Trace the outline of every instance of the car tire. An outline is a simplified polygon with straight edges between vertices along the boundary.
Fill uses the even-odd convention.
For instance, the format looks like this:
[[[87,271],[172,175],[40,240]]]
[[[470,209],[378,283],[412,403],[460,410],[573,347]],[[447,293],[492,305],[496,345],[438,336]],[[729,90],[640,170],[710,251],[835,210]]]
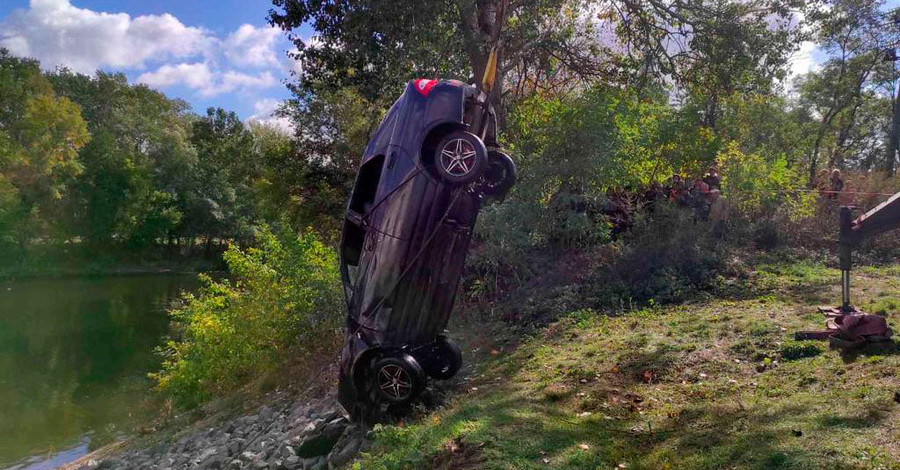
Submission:
[[[443,137],[436,148],[434,156],[434,166],[437,173],[444,182],[454,185],[463,185],[475,181],[484,171],[487,166],[487,150],[480,138],[464,130],[455,130]]]
[[[460,369],[462,364],[462,355],[459,346],[452,340],[441,335],[428,350],[428,358],[424,361],[426,372],[429,376],[437,380],[446,380],[455,376]]]
[[[372,385],[378,397],[387,402],[397,404],[409,402],[422,392],[425,386],[425,374],[418,362],[410,354],[400,353],[382,358],[375,363],[372,376]]]
[[[481,178],[478,188],[481,193],[501,201],[503,200],[516,181],[516,165],[510,156],[504,153],[496,150],[490,150],[488,153],[488,164]]]

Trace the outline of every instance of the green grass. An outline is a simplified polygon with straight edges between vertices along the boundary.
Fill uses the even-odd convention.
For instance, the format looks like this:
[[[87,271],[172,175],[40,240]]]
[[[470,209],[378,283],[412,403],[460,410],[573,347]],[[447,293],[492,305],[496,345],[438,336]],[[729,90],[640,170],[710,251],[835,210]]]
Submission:
[[[445,408],[400,425],[377,427],[375,447],[354,465],[362,469],[402,469],[406,468],[565,469],[900,469],[900,406],[892,400],[900,385],[894,374],[900,367],[900,351],[892,343],[848,356],[828,348],[827,343],[793,342],[794,330],[822,328],[823,319],[805,297],[796,295],[805,279],[814,284],[819,298],[837,303],[839,278],[834,270],[805,265],[766,268],[762,273],[773,289],[756,298],[722,300],[646,310],[613,318],[588,310],[575,311],[520,344],[514,351],[494,356],[478,351],[476,369]],[[900,271],[885,269],[860,272],[854,288],[861,306],[886,304],[900,277]]]

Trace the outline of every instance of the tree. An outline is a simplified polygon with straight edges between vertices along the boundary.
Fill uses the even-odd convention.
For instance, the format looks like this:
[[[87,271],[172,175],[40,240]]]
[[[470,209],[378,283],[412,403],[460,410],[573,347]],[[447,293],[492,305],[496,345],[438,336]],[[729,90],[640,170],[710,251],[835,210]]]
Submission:
[[[265,192],[277,198],[272,201],[281,205],[285,215],[299,227],[316,226],[326,238],[334,238],[339,228],[361,154],[385,110],[364,99],[353,87],[335,91],[323,90],[303,101],[295,100],[282,111],[294,122],[296,137],[287,150],[273,151],[285,145],[278,140],[284,137],[260,127],[255,133],[266,145],[262,147],[264,183],[270,187]]]
[[[0,230],[8,233],[13,230],[20,246],[24,247],[32,237],[57,235],[66,216],[62,202],[75,177],[83,170],[78,157],[78,150],[88,142],[89,135],[79,107],[68,99],[56,96],[49,82],[42,74],[37,61],[15,58],[4,49],[0,49],[0,185],[4,200],[15,207],[6,206],[4,218],[16,220],[15,226]]]
[[[272,0],[275,8],[270,11],[269,21],[289,33],[307,23],[315,29],[316,35],[311,39],[289,35],[298,49],[290,55],[301,65],[296,82],[290,86],[301,100],[320,90],[337,90],[349,86],[356,88],[366,100],[373,101],[393,96],[411,78],[436,76],[476,81],[481,79],[495,35],[500,27],[500,57],[495,100],[500,100],[507,75],[513,72],[517,78],[515,90],[521,90],[536,77],[553,76],[581,80],[608,72],[600,44],[582,14],[590,4],[583,0],[443,0],[424,2],[400,2],[385,0],[357,0],[338,2],[315,0]],[[508,20],[504,24],[500,14],[505,11]]]
[[[193,123],[190,140],[197,153],[197,163],[194,169],[192,187],[185,195],[185,212],[188,224],[183,227],[183,233],[191,237],[202,236],[206,238],[208,248],[214,238],[248,237],[253,219],[252,182],[259,173],[258,163],[253,151],[253,136],[234,113],[220,108],[208,108],[206,118],[196,119]]]
[[[804,4],[802,0],[708,0],[693,1],[673,0],[605,0],[601,2],[603,16],[613,23],[623,51],[622,67],[629,71],[638,84],[671,80],[685,96],[702,104],[700,124],[716,129],[717,120],[721,115],[720,102],[735,93],[769,92],[774,81],[784,77],[786,63],[804,35],[796,19]]]
[[[800,86],[802,103],[815,109],[820,122],[808,159],[808,177],[810,185],[815,178],[823,145],[836,124],[842,129],[837,131],[837,147],[839,151],[846,141],[849,130],[855,124],[857,113],[867,96],[866,91],[874,74],[883,61],[883,50],[887,39],[882,26],[883,16],[879,10],[883,3],[879,0],[836,0],[829,3],[828,7],[813,11],[809,16],[819,27],[818,41],[830,56],[818,72],[807,75]],[[836,164],[834,156],[829,163]]]
[[[95,137],[93,142],[81,150],[80,159],[84,165],[84,173],[78,178],[69,206],[75,217],[72,232],[95,244],[104,245],[114,241],[144,246],[160,238],[171,237],[182,215],[177,206],[179,196],[193,186],[189,179],[197,155],[188,141],[191,119],[186,102],[169,99],[162,94],[142,85],[131,86],[124,75],[99,72],[94,76],[73,73],[65,68],[47,75],[58,93],[81,105],[90,131]]]

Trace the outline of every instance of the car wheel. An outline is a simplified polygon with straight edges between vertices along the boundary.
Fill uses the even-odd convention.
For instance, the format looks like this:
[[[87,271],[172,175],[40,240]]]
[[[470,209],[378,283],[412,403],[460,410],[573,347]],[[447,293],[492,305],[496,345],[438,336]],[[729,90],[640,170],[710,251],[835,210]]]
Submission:
[[[429,349],[427,361],[425,361],[427,374],[437,380],[446,380],[452,378],[460,370],[462,363],[462,357],[460,348],[454,341],[441,335]]]
[[[502,201],[516,181],[516,167],[514,161],[505,153],[495,150],[488,151],[488,164],[481,178],[478,188],[485,195],[490,196]]]
[[[435,170],[444,182],[456,185],[462,185],[475,181],[484,171],[487,165],[487,151],[483,142],[475,135],[462,130],[457,130],[451,132],[441,140],[436,148],[434,159]]]
[[[413,357],[408,354],[402,353],[400,354],[383,358],[375,363],[373,378],[373,385],[378,396],[389,403],[404,403],[413,399],[424,389],[425,379],[423,370]]]

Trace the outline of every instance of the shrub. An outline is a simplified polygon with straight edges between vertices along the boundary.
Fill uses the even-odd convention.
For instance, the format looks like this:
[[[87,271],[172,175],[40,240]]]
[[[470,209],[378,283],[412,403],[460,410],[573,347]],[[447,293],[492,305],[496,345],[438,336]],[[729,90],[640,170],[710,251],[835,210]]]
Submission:
[[[818,356],[823,352],[823,350],[820,345],[814,342],[804,341],[789,341],[784,343],[780,351],[782,359],[789,361]]]
[[[327,339],[336,337],[342,312],[336,256],[333,250],[323,245],[311,231],[298,236],[284,229],[276,235],[265,227],[259,234],[257,247],[244,250],[232,244],[224,255],[232,279],[216,280],[201,274],[205,285],[197,295],[187,294],[182,305],[170,312],[174,322],[176,338],[169,340],[161,350],[164,360],[161,371],[151,375],[160,390],[171,393],[180,405],[193,406],[222,393],[233,390],[250,380],[284,365],[288,359],[314,351],[334,342]]]
[[[684,300],[700,291],[715,287],[727,271],[728,245],[715,236],[713,224],[700,221],[694,222],[692,212],[665,203],[657,206],[652,216],[639,217],[634,226],[622,239],[623,248],[620,255],[608,266],[600,267],[593,275],[592,284],[596,298],[605,303],[636,303],[643,304],[652,301],[659,303],[675,302]]]
[[[888,296],[890,297],[884,297],[872,302],[869,308],[870,313],[884,316],[895,315],[900,311],[900,298]]]

